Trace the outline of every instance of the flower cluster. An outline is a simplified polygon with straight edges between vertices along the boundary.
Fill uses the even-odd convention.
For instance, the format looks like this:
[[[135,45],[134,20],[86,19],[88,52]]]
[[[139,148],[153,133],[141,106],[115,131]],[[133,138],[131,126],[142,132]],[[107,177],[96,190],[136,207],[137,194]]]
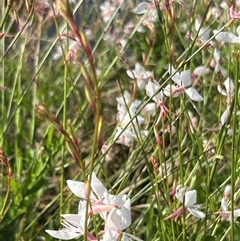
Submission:
[[[117,125],[117,130],[114,137],[114,141],[117,141],[115,142],[131,147],[134,141],[134,140],[138,140],[139,136],[138,135],[138,131],[141,137],[139,138],[144,138],[148,133],[148,131],[139,128],[144,124],[144,120],[143,116],[139,114],[138,113],[142,106],[143,102],[137,99],[133,100],[131,95],[129,92],[125,91],[123,96],[119,97],[116,98],[117,104],[117,111],[118,111],[116,119],[118,124]],[[142,111],[142,115],[147,112],[149,108],[146,108],[146,111]]]
[[[66,214],[62,215],[63,219],[62,224],[64,228],[60,230],[46,230],[46,232],[55,238],[66,240],[76,238],[82,236],[87,232],[87,237],[89,241],[99,240],[87,231],[87,227],[84,226],[89,224],[92,215],[100,214],[105,223],[105,227],[103,231],[100,231],[103,235],[101,239],[103,241],[112,241],[123,240],[126,236],[132,239],[141,240],[132,235],[122,231],[131,225],[131,215],[130,200],[126,194],[122,195],[111,195],[101,181],[97,178],[95,173],[93,171],[90,182],[91,190],[89,194],[87,190],[89,190],[88,185],[90,183],[86,183],[76,181],[68,180],[67,184],[70,189],[75,195],[81,199],[79,203],[78,210],[78,214]]]

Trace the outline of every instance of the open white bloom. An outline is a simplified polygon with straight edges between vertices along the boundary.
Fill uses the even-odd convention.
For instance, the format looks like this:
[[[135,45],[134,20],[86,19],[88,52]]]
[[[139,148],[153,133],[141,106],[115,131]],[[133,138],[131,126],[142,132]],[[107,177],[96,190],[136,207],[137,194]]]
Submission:
[[[118,114],[117,118],[118,122],[119,122],[124,126],[128,125],[131,122],[132,125],[136,125],[136,124],[140,125],[144,122],[144,118],[139,115],[138,115],[134,118],[133,118],[135,115],[141,102],[139,102],[135,100],[130,104],[129,108],[124,106],[121,106],[121,109],[118,110]]]
[[[134,140],[138,140],[138,136],[136,135],[135,130],[131,127],[127,127],[125,130],[123,127],[119,126],[118,125],[117,130],[114,136],[114,140],[116,140],[116,143],[119,143],[130,147],[131,146],[133,145]],[[139,133],[140,134],[142,139],[146,138],[148,131],[146,130],[140,130]]]
[[[182,203],[184,204],[184,208],[185,206],[191,214],[198,218],[204,218],[205,216],[205,214],[201,211],[198,209],[202,207],[202,205],[200,205],[196,204],[197,200],[197,192],[196,190],[186,191],[187,187],[183,187],[178,190],[176,194],[176,198]]]
[[[167,85],[164,89],[164,94],[167,96],[177,97],[178,96],[182,93],[185,92],[189,97],[191,99],[195,101],[203,101],[203,97],[199,94],[195,88],[191,87],[188,87],[192,85],[192,82],[190,70],[183,71],[179,73],[171,66],[169,66],[169,74],[174,74],[172,77],[172,79],[175,83],[177,85]]]
[[[64,240],[68,240],[82,236],[84,233],[84,229],[86,213],[86,202],[84,201],[80,201],[79,204],[78,210],[78,214],[65,214],[61,215],[64,219],[63,218],[62,224],[64,228],[60,230],[45,230],[48,234],[55,238],[56,238]]]
[[[114,140],[116,140],[116,143],[119,143],[130,147],[130,145],[131,147],[134,141],[133,132],[131,129],[132,128],[126,128],[125,131],[122,127],[118,126],[117,129],[117,130],[114,136]]]
[[[152,79],[150,79],[146,85],[146,94],[150,97],[152,97],[152,100],[156,102],[158,104],[162,103],[163,101],[163,92],[158,90],[160,90],[160,85],[156,80]]]
[[[104,1],[104,3],[100,5],[101,14],[104,22],[105,22],[105,23],[109,21],[113,14],[116,8],[117,7],[113,6],[113,4],[107,1]]]
[[[101,214],[101,217],[105,220],[108,212],[109,213],[114,208],[118,208],[122,210],[124,215],[126,214],[125,209],[125,204],[126,202],[130,202],[130,199],[126,197],[128,196],[126,195],[117,195],[117,196],[109,194],[106,188],[98,178],[97,178],[95,173],[93,171],[91,181],[91,186],[92,190],[89,197],[92,203],[91,206],[92,210],[91,210],[93,214]],[[85,183],[76,181],[68,180],[67,179],[67,184],[71,191],[78,197],[84,199],[86,199],[86,187]]]
[[[138,140],[135,130],[140,128],[139,127],[143,124],[144,120],[144,119],[140,114],[136,115],[136,114],[140,107],[142,103],[142,101],[136,99],[134,100],[133,101],[129,92],[125,91],[123,96],[119,97],[116,98],[118,105],[117,103],[117,108],[118,112],[116,118],[118,122],[118,124],[115,135],[114,136],[114,140],[118,143],[119,143],[123,144],[127,146],[131,146],[133,144],[134,140]],[[140,133],[143,138],[145,137],[146,131],[140,129],[138,133]],[[144,111],[147,111],[152,113],[152,109],[148,109]]]
[[[237,37],[235,34],[234,34],[230,32],[221,32],[218,34],[217,35],[218,31],[216,30],[213,31],[214,35],[216,35],[216,37],[215,37],[217,41],[221,42],[232,43],[240,43],[240,27],[239,25],[236,31],[238,35]]]
[[[124,95],[116,98],[117,104],[117,110],[118,112],[117,117],[117,121],[122,125],[124,126],[128,124],[130,120],[135,125],[137,120],[140,125],[143,121],[143,118],[139,115],[135,118],[132,121],[132,118],[136,113],[138,109],[142,102],[142,101],[135,99],[136,100],[132,100],[131,95],[128,91],[124,91]],[[140,120],[140,124],[139,122]]]
[[[136,79],[137,83],[137,85],[139,88],[140,89],[144,89],[146,85],[148,78],[153,78],[153,72],[151,71],[146,71],[144,67],[139,63],[137,62],[135,65],[135,69],[133,70],[127,70],[126,72],[128,76],[132,79]]]

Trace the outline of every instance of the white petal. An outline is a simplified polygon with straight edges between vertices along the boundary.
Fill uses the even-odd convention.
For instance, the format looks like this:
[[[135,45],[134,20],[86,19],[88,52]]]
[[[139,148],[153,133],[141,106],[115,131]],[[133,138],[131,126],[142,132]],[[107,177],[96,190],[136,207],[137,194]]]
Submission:
[[[87,202],[85,201],[81,201],[80,199],[78,207],[78,215],[82,215],[84,218],[85,221],[86,208]]]
[[[121,231],[124,229],[125,229],[130,226],[131,222],[131,211],[123,207],[121,209],[117,209],[115,208],[111,210],[108,216],[107,221],[107,225],[109,228],[113,228],[119,231]]]
[[[126,194],[122,195],[114,195],[107,193],[104,194],[103,203],[106,204],[114,204],[120,207],[124,205],[127,199],[127,198]]]
[[[85,223],[84,224],[85,220],[85,213],[81,214],[83,215],[75,214],[63,214],[61,215],[67,222],[71,224],[75,227],[79,229],[79,231],[83,232]]]
[[[136,74],[134,70],[127,70],[126,72],[128,76],[132,79],[133,79],[137,78]]]
[[[71,180],[67,180],[67,184],[70,190],[78,197],[84,199],[86,199],[85,192],[85,183]]]
[[[147,8],[149,5],[149,3],[145,2],[143,2],[141,3],[133,9],[133,13],[138,14],[143,14],[147,12],[148,12]]]
[[[142,90],[146,88],[146,85],[148,81],[145,79],[139,79],[138,81],[137,79],[137,84],[138,88]]]
[[[202,96],[197,92],[197,90],[192,87],[185,89],[186,94],[192,99],[192,100],[197,101],[199,102],[204,100]]]
[[[156,104],[154,103],[149,103],[141,110],[142,111],[140,112],[145,114],[146,113],[150,115],[154,114],[156,110]]]
[[[169,65],[168,71],[170,75],[174,74],[174,76],[172,76],[172,79],[177,85],[181,86],[182,84],[182,82],[180,74],[177,72],[176,71],[173,66]]]
[[[220,60],[220,51],[215,48],[214,50],[214,54],[213,55],[214,59],[218,64]]]
[[[197,66],[193,72],[195,75],[200,76],[204,76],[210,73],[210,72],[209,68],[207,68],[203,66],[198,66],[198,68]]]
[[[192,83],[190,70],[186,70],[186,71],[181,72],[181,79],[182,83],[181,86],[186,87],[191,85]]]
[[[202,212],[193,208],[188,208],[189,212],[193,215],[198,218],[204,218],[206,215]]]
[[[103,239],[103,241],[117,241],[118,239],[119,234],[117,230],[113,228],[110,228],[108,227],[104,234]]]
[[[221,42],[221,41],[229,43],[237,43],[239,42],[239,38],[237,36],[230,32],[221,32],[215,37],[217,41]],[[216,30],[213,31],[215,35],[217,32]]]
[[[160,87],[159,83],[155,80],[154,79],[149,81],[148,82],[146,86],[146,93],[149,97],[153,97],[151,96],[156,95],[151,99],[157,103],[161,102],[163,98],[163,93],[160,91],[157,95],[156,93],[160,88]]]
[[[106,188],[98,178],[97,178],[95,173],[93,171],[92,175],[91,184],[92,189],[96,195],[97,195],[100,200],[102,199],[105,193],[109,193],[108,192]]]
[[[106,203],[113,204],[114,204],[119,207],[117,208],[112,209],[110,213],[109,212],[108,220],[109,218],[112,220],[109,220],[110,224],[109,228],[114,222],[114,225],[117,230],[121,230],[121,231],[125,229],[131,225],[131,216],[130,203],[130,199],[128,198],[126,199],[127,196],[125,195],[114,196],[109,194],[106,198],[109,201]],[[104,200],[105,203],[105,198]]]
[[[196,190],[190,190],[192,191],[187,191],[185,194],[185,201],[184,205],[187,207],[190,207],[194,205],[195,203],[196,205],[197,198],[197,194]]]
[[[125,102],[126,102],[127,105],[131,100],[131,95],[128,91],[124,91],[124,95],[116,98],[116,100],[118,104],[123,105],[125,106]],[[123,100],[125,99],[125,101]]]
[[[229,112],[229,108],[227,108],[224,112],[221,117],[221,125],[224,125],[226,122],[228,118],[230,110]]]
[[[73,239],[77,237],[79,237],[82,235],[80,234],[75,232],[64,230],[57,230],[59,231],[51,230],[45,230],[45,232],[46,232],[53,237],[58,239],[67,240]]]
[[[149,77],[153,78],[153,71],[146,71],[146,69],[143,73],[144,78],[151,78]]]
[[[227,78],[224,82],[225,87],[227,92],[227,95],[232,95],[234,91],[234,85],[233,81],[229,78]]]
[[[145,71],[144,67],[138,62],[136,62],[135,67],[135,72],[140,75]]]
[[[177,191],[175,195],[178,200],[182,203],[183,203],[183,198],[185,194],[187,187],[185,187],[187,186],[183,187],[178,190]]]
[[[234,216],[235,218],[240,217],[240,209],[236,209],[235,211],[234,209]]]
[[[223,211],[227,211],[228,209],[228,205],[225,199],[226,198],[222,198],[221,203],[221,208]]]

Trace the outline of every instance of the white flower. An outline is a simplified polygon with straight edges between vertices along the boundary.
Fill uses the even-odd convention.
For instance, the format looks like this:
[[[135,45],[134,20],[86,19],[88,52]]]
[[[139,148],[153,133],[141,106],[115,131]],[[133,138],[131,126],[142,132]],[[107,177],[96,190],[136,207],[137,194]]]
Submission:
[[[135,65],[135,69],[133,70],[127,70],[126,72],[128,76],[132,79],[136,79],[139,89],[144,89],[146,85],[148,78],[153,78],[153,72],[151,71],[146,71],[144,67],[139,63],[137,62]]]
[[[239,25],[236,31],[238,35],[239,36],[237,36],[230,32],[221,32],[218,34],[217,35],[218,31],[216,30],[213,31],[213,32],[217,41],[221,42],[232,43],[240,43],[240,27]]]
[[[118,208],[124,210],[125,210],[124,206],[126,202],[130,202],[130,199],[125,195],[117,195],[117,196],[109,194],[106,188],[98,178],[97,178],[95,173],[93,171],[91,181],[91,186],[92,190],[90,194],[90,199],[92,202],[92,206],[91,204],[93,214],[101,214],[102,219],[106,219],[106,214],[112,210],[114,208]],[[76,181],[68,180],[67,179],[67,184],[71,191],[78,197],[84,199],[86,199],[86,187],[85,183]]]
[[[140,125],[144,122],[144,118],[139,115],[138,115],[134,118],[133,118],[135,115],[138,109],[139,103],[135,101],[133,101],[129,107],[129,109],[122,107],[120,111],[119,109],[118,116],[118,120],[124,127],[129,124],[130,121],[132,125],[136,125],[138,122],[138,125]]]
[[[113,12],[115,11],[115,7],[109,2],[105,1],[104,3],[100,5],[101,14],[103,18],[103,20],[105,23],[109,21],[112,16]]]
[[[192,100],[197,101],[203,101],[203,97],[199,94],[195,88],[191,87],[189,87],[192,83],[191,75],[190,70],[183,71],[179,73],[171,66],[169,66],[169,72],[170,74],[174,74],[172,77],[172,79],[175,83],[177,85],[167,85],[164,89],[164,94],[167,96],[173,95],[171,96],[175,97],[179,96],[182,92],[185,92]]]
[[[204,218],[205,216],[206,215],[202,212],[198,210],[202,206],[196,204],[197,200],[197,191],[195,190],[187,191],[186,193],[186,188],[188,187],[183,187],[177,191],[176,196],[179,201],[184,204],[184,208],[185,206],[191,214],[198,218]]]
[[[61,239],[63,240],[67,240],[79,237],[83,235],[84,233],[85,218],[86,204],[80,203],[81,208],[79,208],[79,214],[64,214],[61,216],[65,219],[61,222],[64,227],[62,230],[45,230],[48,234],[55,238]]]
[[[133,133],[131,129],[132,128],[126,128],[125,131],[122,127],[118,126],[117,129],[117,131],[114,136],[114,140],[116,140],[116,143],[119,143],[130,147],[133,143],[134,142],[134,138],[132,134]]]
[[[152,97],[153,101],[154,101],[158,104],[162,103],[163,101],[163,93],[162,91],[158,91],[160,90],[160,86],[158,82],[156,80],[152,79],[150,79],[146,85],[146,94],[150,97]]]

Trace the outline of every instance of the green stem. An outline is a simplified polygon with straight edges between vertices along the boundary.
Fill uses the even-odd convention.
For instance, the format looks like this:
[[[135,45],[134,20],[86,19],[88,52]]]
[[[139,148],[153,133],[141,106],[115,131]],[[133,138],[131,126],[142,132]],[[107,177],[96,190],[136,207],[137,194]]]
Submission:
[[[1,32],[4,27],[4,25],[8,16],[9,16],[9,13],[11,9],[12,5],[14,1],[15,0],[9,0],[7,3],[7,7],[4,15],[0,24],[0,30]],[[2,2],[3,6],[3,12],[5,8],[5,1]]]
[[[0,221],[2,220],[6,212],[6,210],[4,214],[4,212],[8,199],[10,191],[10,187],[11,179],[9,175],[8,176],[8,181],[6,194],[4,200],[3,205],[0,212]]]
[[[236,74],[234,86],[233,108],[233,112],[232,116],[233,122],[232,129],[233,133],[232,136],[231,165],[231,184],[232,192],[233,194],[235,189],[236,173],[236,165],[238,161],[238,157],[239,151],[238,153],[239,146],[237,146],[238,142],[239,142],[236,137],[237,129],[238,116],[237,115],[238,101],[239,83],[238,79],[239,73],[239,56],[237,56],[236,63]],[[231,195],[231,240],[234,240],[235,233],[234,230],[234,223],[235,225],[234,218],[234,195]]]

